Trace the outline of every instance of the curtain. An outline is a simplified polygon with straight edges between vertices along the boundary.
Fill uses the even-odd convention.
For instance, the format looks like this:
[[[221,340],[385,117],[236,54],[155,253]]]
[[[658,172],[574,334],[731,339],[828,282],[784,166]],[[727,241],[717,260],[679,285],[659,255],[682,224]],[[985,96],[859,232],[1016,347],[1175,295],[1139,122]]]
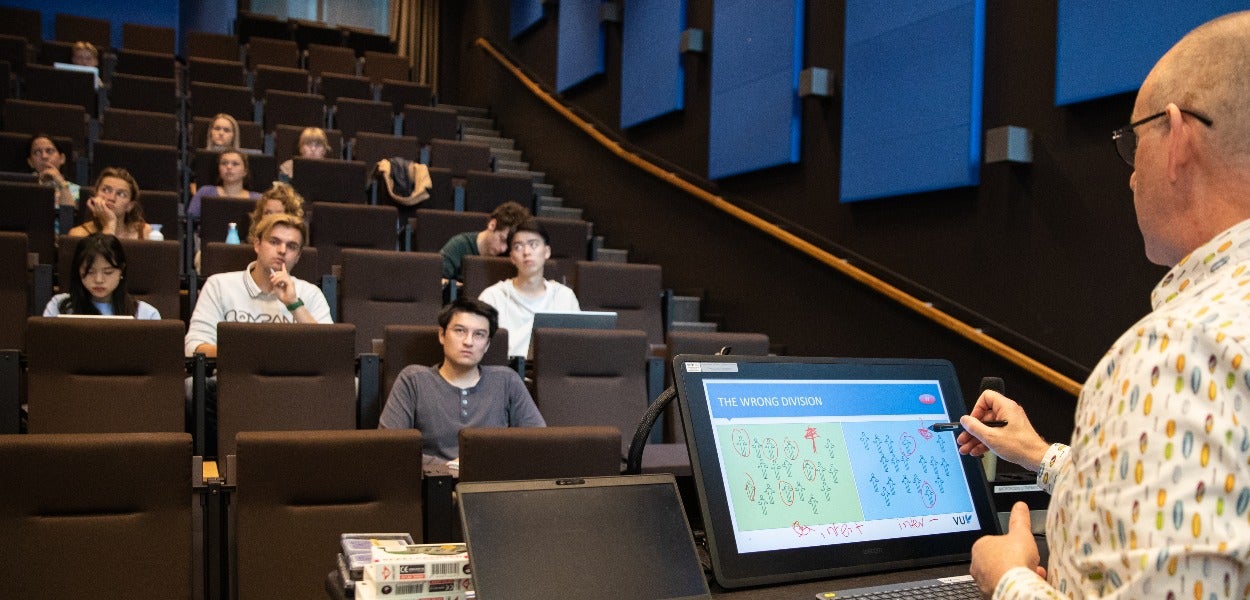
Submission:
[[[408,58],[413,68],[413,80],[431,86],[437,94],[438,88],[438,56],[439,4],[441,0],[392,0],[390,18],[390,35],[396,42],[398,55]]]

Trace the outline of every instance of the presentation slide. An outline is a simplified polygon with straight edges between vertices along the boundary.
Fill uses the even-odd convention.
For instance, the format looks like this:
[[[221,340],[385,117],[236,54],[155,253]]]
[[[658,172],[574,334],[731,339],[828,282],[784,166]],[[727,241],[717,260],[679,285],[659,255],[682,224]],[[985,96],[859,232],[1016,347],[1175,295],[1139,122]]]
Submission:
[[[938,381],[776,381],[704,379],[704,384],[739,552],[749,552],[908,537],[979,529],[953,433],[934,433],[927,428],[931,423],[948,421]]]

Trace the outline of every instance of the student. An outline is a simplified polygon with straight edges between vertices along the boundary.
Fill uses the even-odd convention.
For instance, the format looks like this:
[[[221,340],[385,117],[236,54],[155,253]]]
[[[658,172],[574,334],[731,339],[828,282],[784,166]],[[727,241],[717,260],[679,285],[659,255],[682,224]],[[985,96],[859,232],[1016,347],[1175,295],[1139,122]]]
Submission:
[[[40,133],[31,137],[28,143],[28,163],[38,178],[39,183],[55,187],[55,201],[57,205],[70,206],[76,206],[80,193],[80,186],[65,179],[60,170],[66,160],[65,154],[57,147],[48,134]]]
[[[509,333],[509,356],[528,356],[535,312],[580,311],[578,299],[570,288],[556,281],[544,279],[544,267],[551,254],[548,234],[536,220],[530,219],[517,226],[508,240],[511,261],[516,266],[517,276],[501,281],[485,289],[478,297],[499,310],[499,325],[506,328]]]
[[[99,52],[97,48],[89,42],[83,41],[78,41],[73,44],[71,59],[73,65],[93,67],[98,69],[99,65]]]
[[[206,142],[205,149],[213,151],[238,150],[240,146],[238,138],[239,127],[235,118],[225,113],[219,113],[213,117],[206,134]]]
[[[95,233],[103,233],[113,235],[123,239],[147,239],[152,229],[145,221],[142,207],[139,203],[139,187],[132,175],[125,169],[110,167],[101,172],[95,184],[95,195],[86,202],[86,210],[91,217],[72,229],[67,235],[74,236],[85,236]]]
[[[1250,209],[1250,11],[1222,16],[1189,32],[1156,63],[1141,85],[1127,126],[1111,134],[1121,156],[1133,169],[1129,182],[1148,260],[1171,268],[1151,293],[1152,310],[1115,341],[1085,383],[1077,402],[1071,444],[1049,444],[1037,434],[1019,404],[993,391],[983,392],[962,424],[960,452],[978,457],[988,451],[1037,473],[1037,484],[1051,493],[1046,526],[1050,565],[1041,566],[1027,505],[1016,503],[1006,535],[984,537],[973,545],[970,571],[982,593],[995,599],[1070,598],[1245,598],[1250,587],[1250,470],[1246,404],[1250,370]],[[1006,420],[1002,429],[985,426],[987,420]]]
[[[92,234],[77,241],[72,261],[71,272],[77,275],[68,283],[70,292],[54,295],[45,307],[43,316],[52,317],[64,314],[91,315],[131,315],[138,319],[161,319],[159,312],[146,302],[138,301],[127,292],[126,284],[127,262],[123,247],[116,236],[105,234]]]
[[[250,215],[250,220],[253,229],[249,232],[249,241],[255,241],[255,226],[261,222],[264,217],[273,214],[288,214],[302,219],[304,215],[303,205],[304,201],[302,196],[296,192],[292,186],[286,183],[278,182],[273,182],[272,186],[262,194]]]
[[[200,216],[203,197],[239,198],[257,200],[261,199],[261,194],[246,189],[249,180],[250,172],[249,162],[246,154],[238,150],[225,150],[218,157],[218,184],[205,186],[198,189],[193,196],[187,208],[187,215],[196,218]]]
[[[462,297],[444,307],[438,317],[440,343],[444,351],[444,359],[437,365],[409,365],[399,373],[379,420],[379,428],[416,428],[422,432],[424,463],[435,464],[458,458],[458,436],[461,429],[467,427],[542,427],[546,424],[519,375],[508,367],[479,365],[498,328],[497,311],[486,302]]]
[[[531,218],[529,210],[517,202],[508,201],[497,206],[491,214],[485,229],[477,232],[471,231],[458,234],[449,239],[440,251],[443,259],[443,268],[442,277],[446,280],[461,280],[463,259],[466,256],[499,256],[507,254],[509,249],[507,240],[517,225]]]
[[[302,131],[298,142],[297,155],[302,158],[324,159],[328,154],[330,145],[324,129],[309,126]],[[279,166],[279,176],[281,181],[289,183],[293,177],[293,159],[288,159]]]

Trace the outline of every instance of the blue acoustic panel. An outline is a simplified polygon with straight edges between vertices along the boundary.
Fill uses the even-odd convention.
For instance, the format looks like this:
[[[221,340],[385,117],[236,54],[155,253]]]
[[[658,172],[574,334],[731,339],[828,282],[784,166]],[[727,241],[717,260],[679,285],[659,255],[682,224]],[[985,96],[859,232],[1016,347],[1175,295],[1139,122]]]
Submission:
[[[974,185],[978,184],[981,156],[981,110],[985,0],[847,0],[844,62],[841,200],[847,202]]]
[[[1055,105],[1064,105],[1136,90],[1159,58],[1189,30],[1219,15],[1250,8],[1250,0],[1212,0],[1190,1],[1166,0],[1059,0],[1058,7]]]
[[[556,88],[558,92],[562,92],[595,75],[603,73],[605,68],[605,44],[603,27],[600,22],[600,12],[601,0],[564,0],[559,3],[557,54],[557,75]]]
[[[510,13],[510,39],[514,39],[529,30],[543,19],[544,14],[542,0],[511,0]]]
[[[686,0],[631,0],[624,8],[621,76],[620,127],[624,129],[684,107],[684,72],[680,51],[680,36],[686,25]]]
[[[797,90],[802,61],[804,0],[775,1],[763,4],[749,0],[718,0],[713,7],[711,93],[708,172],[711,179],[719,178],[783,164],[798,162],[800,142],[800,104]]]

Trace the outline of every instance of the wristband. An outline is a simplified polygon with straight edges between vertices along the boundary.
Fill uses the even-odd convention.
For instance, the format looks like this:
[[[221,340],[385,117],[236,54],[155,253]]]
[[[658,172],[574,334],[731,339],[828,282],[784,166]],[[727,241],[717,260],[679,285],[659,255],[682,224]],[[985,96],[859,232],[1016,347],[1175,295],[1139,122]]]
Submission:
[[[297,300],[290,304],[286,305],[287,311],[293,312],[299,308],[304,306],[302,299],[297,298]]]

